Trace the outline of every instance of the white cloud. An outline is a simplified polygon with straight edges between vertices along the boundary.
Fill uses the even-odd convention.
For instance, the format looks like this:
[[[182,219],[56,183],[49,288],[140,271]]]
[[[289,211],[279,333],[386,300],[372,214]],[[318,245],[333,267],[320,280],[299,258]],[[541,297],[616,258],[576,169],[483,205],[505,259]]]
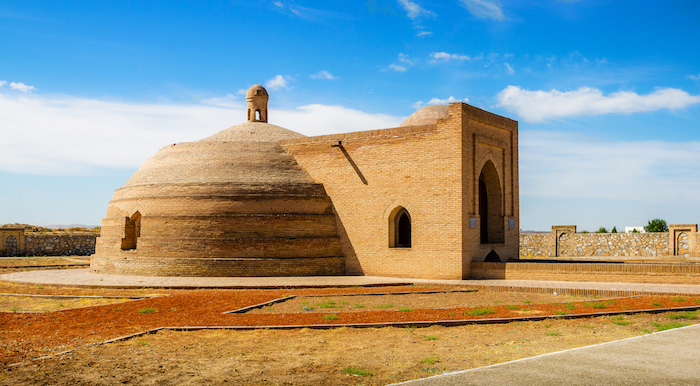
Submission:
[[[388,69],[396,71],[402,72],[406,71],[406,67],[404,66],[393,64],[391,64],[388,68]]]
[[[476,16],[480,18],[491,18],[495,20],[504,20],[505,18],[504,14],[502,13],[500,0],[461,0],[468,10]]]
[[[426,31],[421,31],[416,34],[416,36],[423,36],[432,35],[433,33],[434,32]]]
[[[245,120],[246,113],[244,108],[233,103],[236,97],[231,95],[207,100],[208,105],[200,104],[177,105],[112,102],[58,95],[44,95],[0,93],[0,114],[2,118],[3,136],[0,142],[0,170],[18,174],[77,175],[94,173],[103,168],[136,168],[160,149],[170,143],[199,140]],[[378,114],[370,114],[340,106],[328,106],[315,104],[288,110],[270,110],[270,122],[307,135],[330,134],[340,132],[366,130],[398,126],[404,118]]]
[[[434,52],[429,55],[433,58],[430,63],[444,63],[451,60],[457,60],[462,61],[466,60],[468,61],[472,59],[472,58],[466,55],[458,54],[452,54],[445,52]]]
[[[0,87],[6,86],[5,85],[9,82],[2,80],[0,80]]]
[[[265,86],[273,90],[277,90],[283,88],[287,89],[288,88],[289,88],[288,82],[291,78],[280,75],[276,75],[275,77],[269,80],[265,83]]]
[[[247,92],[247,90],[245,89],[239,89],[237,92],[237,94],[245,95]]]
[[[28,93],[36,90],[36,88],[32,86],[30,86],[20,82],[14,82],[10,83],[10,88],[24,93]]]
[[[279,1],[275,1],[277,2],[273,2],[274,5],[278,7],[283,8],[283,4]]]
[[[605,97],[600,90],[589,87],[582,87],[574,91],[562,92],[554,89],[550,91],[532,91],[509,85],[497,95],[499,105],[516,114],[525,121],[540,122],[552,119],[579,116],[591,116],[615,113],[620,114],[629,114],[639,112],[647,112],[662,109],[680,109],[700,102],[700,96],[693,96],[682,90],[670,88],[659,89],[647,95],[640,95],[634,92],[626,91],[614,92]]]
[[[206,105],[222,107],[235,108],[241,108],[245,105],[238,101],[238,97],[231,94],[227,94],[226,96],[218,98],[213,98],[202,100],[201,103]],[[245,95],[246,90],[243,90]]]
[[[504,61],[504,66],[505,66],[507,71],[509,74],[513,74],[515,72],[512,67],[511,67],[509,63],[505,62]]]
[[[407,16],[411,19],[415,19],[420,16],[423,15],[429,16],[434,14],[434,13],[423,8],[416,3],[409,0],[398,0],[400,4],[407,13]]]
[[[399,53],[398,56],[398,60],[404,63],[411,65],[413,64],[413,62],[409,57],[409,56],[402,53]]]
[[[688,78],[695,80],[700,80],[700,74],[696,75],[698,76],[690,75],[688,75]]]
[[[445,99],[433,98],[426,103],[419,101],[413,104],[412,107],[417,108],[417,109],[428,105],[443,104],[445,104],[457,102],[469,102],[469,98],[464,98],[463,100],[450,96],[449,98]]]
[[[331,80],[338,79],[337,77],[333,76],[330,72],[323,70],[315,74],[310,75],[311,78],[316,79],[322,79]]]
[[[582,198],[627,199],[649,202],[662,202],[672,200],[690,200],[696,198],[700,185],[700,142],[690,142],[678,143],[662,141],[606,141],[573,133],[530,131],[521,131],[519,141],[521,195],[554,198]]]

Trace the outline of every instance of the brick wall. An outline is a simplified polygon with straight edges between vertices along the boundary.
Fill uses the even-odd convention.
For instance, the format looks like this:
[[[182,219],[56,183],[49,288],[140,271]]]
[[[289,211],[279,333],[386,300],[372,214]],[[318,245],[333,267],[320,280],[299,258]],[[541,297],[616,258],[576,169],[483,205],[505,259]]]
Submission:
[[[503,260],[517,257],[518,239],[518,210],[517,122],[461,103],[454,103],[449,105],[449,117],[432,124],[280,141],[282,145],[312,177],[316,183],[322,183],[332,201],[347,273],[354,274],[443,279],[457,279],[469,277],[470,261],[482,261],[493,250]],[[479,175],[487,162],[491,162],[502,199],[498,204],[500,216],[488,224],[500,226],[498,241],[481,244],[478,192]],[[411,217],[412,248],[391,248],[391,216],[399,208],[405,208]]]
[[[552,263],[529,262],[511,262],[507,263],[471,263],[471,279],[539,280],[546,281],[572,281],[605,282],[648,283],[671,284],[700,284],[700,265],[684,263],[573,263],[558,262]]]

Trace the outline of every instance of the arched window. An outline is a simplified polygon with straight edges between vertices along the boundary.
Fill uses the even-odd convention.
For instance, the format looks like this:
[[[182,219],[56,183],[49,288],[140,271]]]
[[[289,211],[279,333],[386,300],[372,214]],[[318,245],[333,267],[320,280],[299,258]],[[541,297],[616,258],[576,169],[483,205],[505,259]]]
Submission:
[[[395,209],[389,219],[390,247],[395,248],[410,248],[412,244],[411,238],[412,240],[411,220],[410,215],[405,208],[400,207]]]
[[[503,204],[503,195],[497,171],[491,161],[487,161],[482,170],[479,179],[479,204],[480,226],[481,244],[500,243],[505,243],[505,238]]]
[[[17,239],[14,235],[11,235],[6,238],[5,243],[5,252],[7,256],[16,256],[17,254],[17,250],[18,246]]]
[[[125,218],[125,236],[122,240],[122,244],[121,249],[126,250],[137,249],[137,241],[140,236],[141,222],[141,214],[137,210],[130,218]]]
[[[255,113],[255,121],[261,121],[261,114],[260,110],[256,110]]]

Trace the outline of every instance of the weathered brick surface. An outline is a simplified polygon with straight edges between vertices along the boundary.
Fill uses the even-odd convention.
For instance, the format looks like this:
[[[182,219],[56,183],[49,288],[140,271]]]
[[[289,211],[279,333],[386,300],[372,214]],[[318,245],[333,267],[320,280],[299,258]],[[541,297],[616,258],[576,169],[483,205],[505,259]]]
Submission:
[[[471,278],[476,279],[540,280],[545,281],[573,281],[606,282],[653,283],[680,284],[700,284],[700,265],[695,264],[671,263],[662,264],[652,263],[568,263],[561,262],[551,263],[520,262],[511,262],[507,263],[472,263]]]
[[[284,140],[279,142],[319,184],[323,185],[331,198],[348,274],[381,275],[403,277],[459,279],[469,277],[470,261],[481,261],[493,250],[503,259],[516,257],[518,245],[518,203],[517,122],[484,111],[462,103],[449,104],[449,116],[433,124],[305,138]],[[492,222],[501,229],[500,241],[481,245],[478,199],[478,179],[487,162],[492,162],[498,176],[502,198],[500,205],[501,217]],[[390,213],[400,207],[407,209],[411,218],[412,248],[390,248]],[[476,219],[476,228],[469,228],[469,218]],[[512,222],[512,230],[508,226],[508,220]]]
[[[518,257],[518,152],[517,122],[462,103],[432,109],[434,120],[424,125],[421,111],[413,115],[412,126],[308,138],[273,125],[256,122],[235,126],[200,141],[167,146],[143,164],[122,189],[116,191],[102,223],[102,236],[97,242],[92,268],[96,272],[184,275],[256,275],[263,269],[281,275],[315,274],[338,273],[455,279],[469,277],[470,261],[483,261],[490,253],[500,260]],[[408,210],[412,232],[410,248],[393,248],[390,219],[401,208]],[[488,195],[488,205],[483,209],[479,206],[480,176]],[[488,241],[480,234],[481,224],[488,224]],[[244,272],[247,263],[251,272]]]
[[[154,258],[138,256],[129,256],[116,259],[101,255],[94,255],[91,259],[91,271],[96,273],[111,274],[156,276],[178,276],[223,277],[230,276],[253,277],[276,276],[323,276],[342,275],[344,272],[343,257],[312,258],[291,258],[287,259],[265,258],[242,258],[238,259],[204,258]]]
[[[91,267],[94,272],[125,274],[205,276],[247,276],[339,274],[345,270],[330,199],[321,185],[316,183],[276,141],[280,139],[303,137],[297,133],[267,123],[251,122],[228,129],[200,141],[167,146],[145,162],[126,184],[115,192],[102,223],[102,236],[98,239]]]

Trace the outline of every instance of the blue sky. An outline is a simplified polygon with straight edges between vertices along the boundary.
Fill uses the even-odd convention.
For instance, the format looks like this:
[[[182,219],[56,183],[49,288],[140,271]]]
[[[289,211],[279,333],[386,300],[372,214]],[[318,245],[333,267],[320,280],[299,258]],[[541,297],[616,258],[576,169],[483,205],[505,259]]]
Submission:
[[[4,0],[0,5],[0,223],[99,224],[111,196],[150,155],[169,143],[200,139],[245,120],[243,91],[256,82],[265,85],[270,93],[270,122],[309,135],[394,127],[420,106],[459,100],[520,121],[521,229],[548,230],[551,225],[572,224],[588,230],[644,224],[657,216],[671,223],[698,223],[700,216],[700,102],[700,3],[689,0],[649,1],[573,0],[511,1],[501,0],[237,1],[61,2]]]

